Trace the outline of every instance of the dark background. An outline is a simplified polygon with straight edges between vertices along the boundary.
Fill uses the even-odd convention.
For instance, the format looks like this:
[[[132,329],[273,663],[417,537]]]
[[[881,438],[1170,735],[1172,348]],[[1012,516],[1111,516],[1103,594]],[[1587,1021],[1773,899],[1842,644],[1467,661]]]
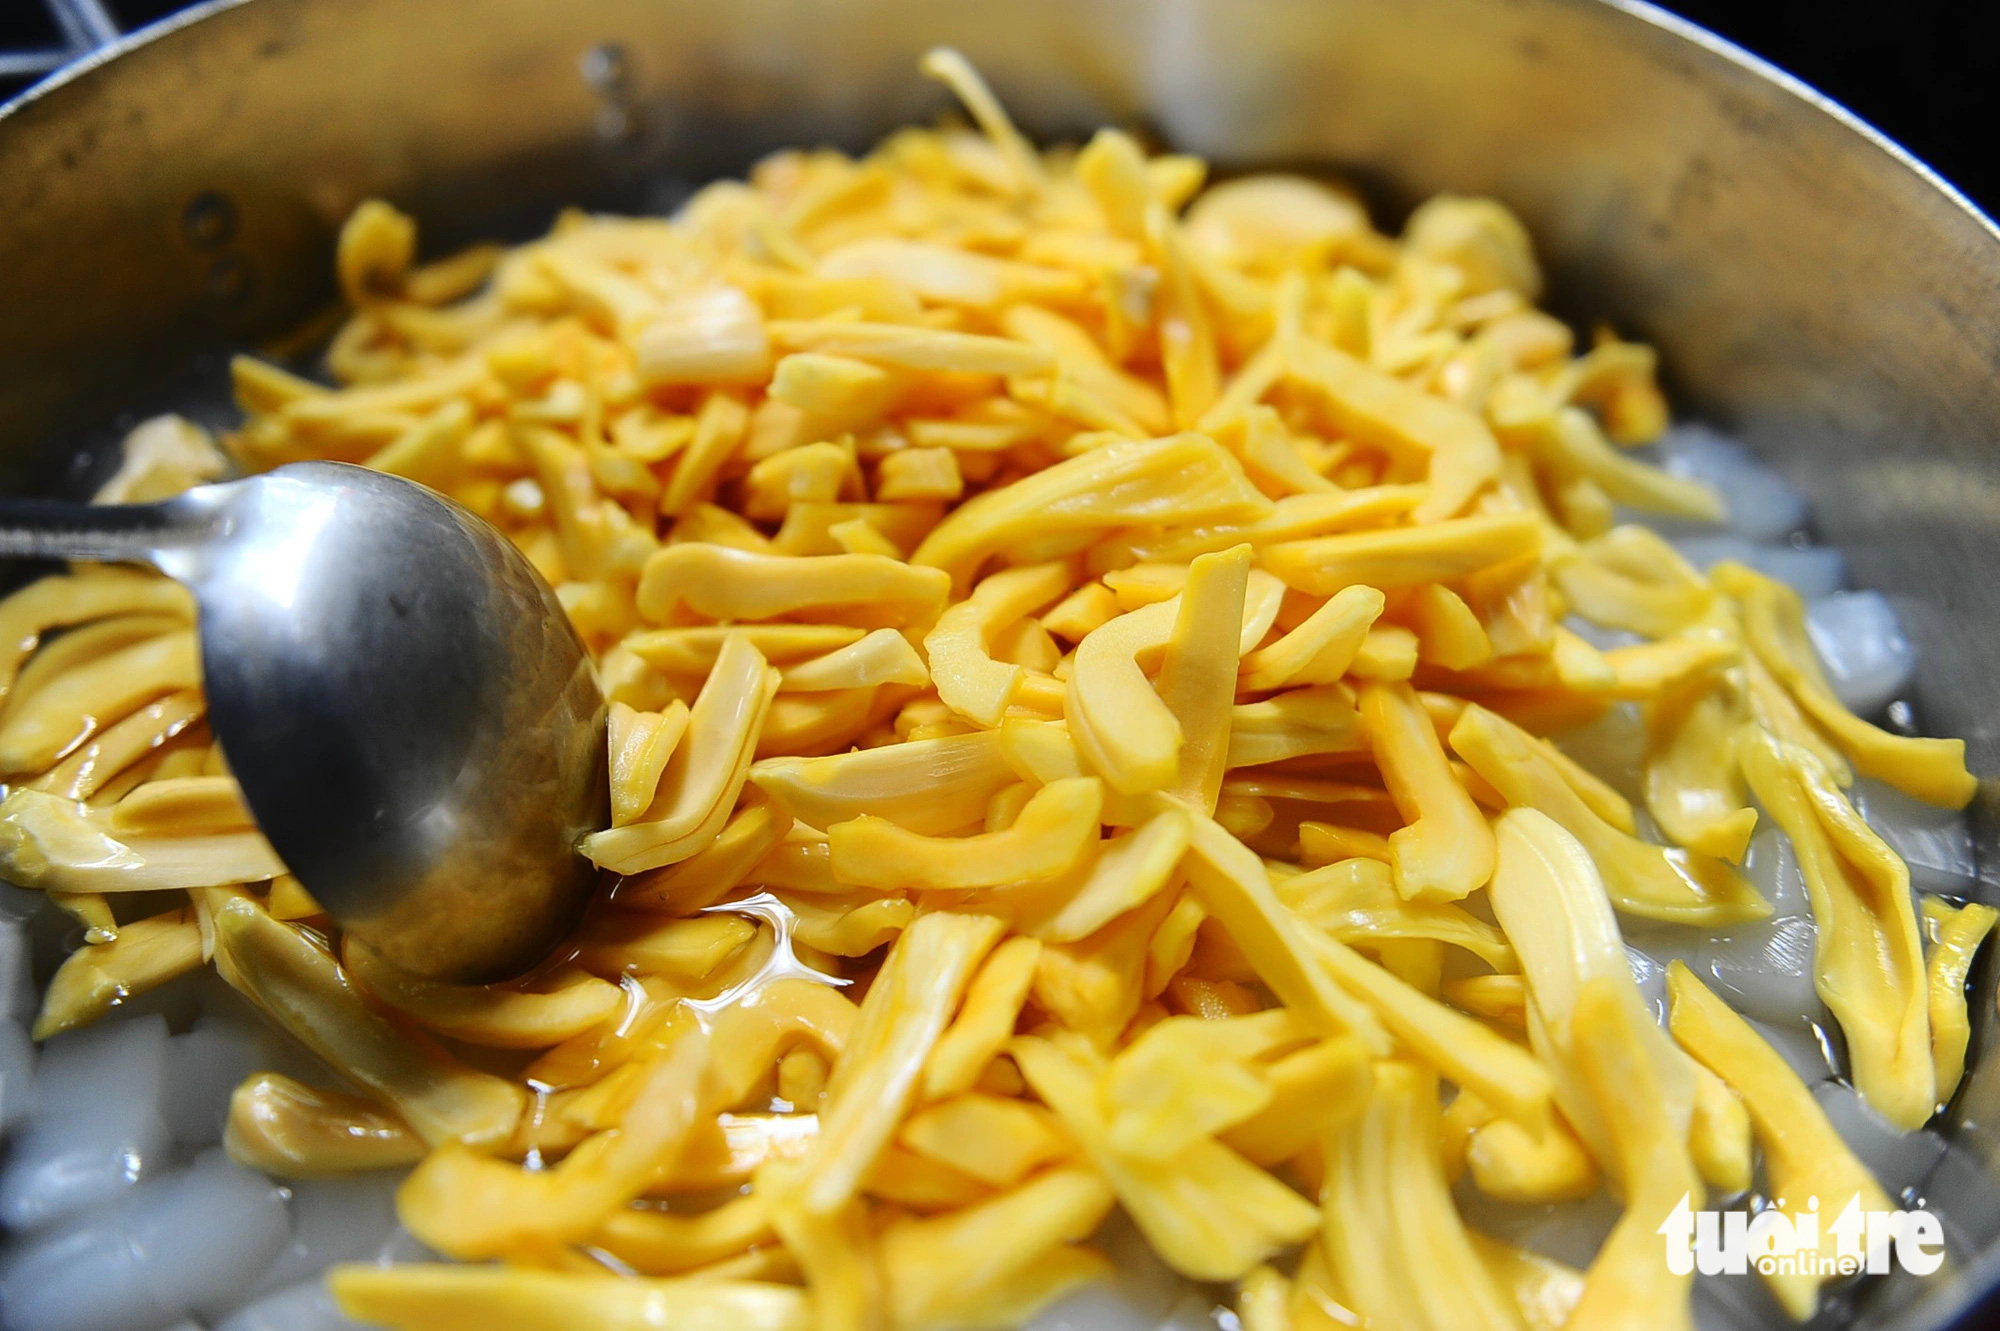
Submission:
[[[1715,0],[1671,0],[1663,6],[1737,43],[1832,97],[1914,153],[1966,193],[1990,215],[2000,214],[2000,3],[1990,0]]]
[[[2000,21],[2000,3],[1989,0],[1682,0],[1666,6],[1734,41],[1832,96],[1937,169],[1992,214],[2000,211]],[[37,0],[0,0],[0,49],[58,45],[58,35]],[[183,7],[183,0],[104,0],[122,27],[130,30]],[[19,87],[0,81],[0,98]]]

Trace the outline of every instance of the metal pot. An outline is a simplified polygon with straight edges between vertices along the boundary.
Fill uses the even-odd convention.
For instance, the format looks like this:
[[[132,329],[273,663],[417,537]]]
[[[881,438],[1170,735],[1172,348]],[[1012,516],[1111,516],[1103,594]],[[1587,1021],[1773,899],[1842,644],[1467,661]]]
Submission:
[[[1840,108],[1714,37],[1634,0],[845,0],[490,0],[218,0],[97,54],[0,111],[0,486],[52,485],[115,405],[169,399],[211,418],[224,411],[210,350],[276,334],[327,298],[333,230],[357,200],[380,194],[416,214],[431,242],[527,234],[565,203],[645,210],[672,202],[680,183],[742,168],[763,151],[800,142],[858,147],[943,101],[911,71],[921,49],[945,41],[965,49],[1033,135],[1076,136],[1103,122],[1132,124],[1225,166],[1281,163],[1342,173],[1366,186],[1387,218],[1436,190],[1497,195],[1523,214],[1547,259],[1560,311],[1580,321],[1603,317],[1660,347],[1676,403],[1742,434],[1810,494],[1822,539],[1845,550],[1858,583],[1891,593],[1921,654],[1917,703],[1927,731],[1968,737],[1974,771],[2000,772],[2000,673],[1989,666],[2000,585],[2000,231],[1936,176]],[[2000,1304],[2000,1211],[1993,1206],[2000,1106],[1991,965],[1978,978],[1975,1069],[1952,1111],[1954,1149],[1925,1192],[1960,1244],[1956,1274],[1864,1288],[1852,1314],[1864,1326],[1982,1326]],[[1992,783],[1982,795],[1982,845],[1991,847]]]

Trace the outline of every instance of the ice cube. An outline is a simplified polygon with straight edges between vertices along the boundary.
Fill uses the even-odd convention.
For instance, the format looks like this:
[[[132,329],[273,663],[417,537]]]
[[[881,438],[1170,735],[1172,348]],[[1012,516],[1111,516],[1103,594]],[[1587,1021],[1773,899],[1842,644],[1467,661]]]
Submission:
[[[1743,872],[1772,906],[1774,919],[1808,914],[1810,907],[1805,882],[1791,841],[1766,817],[1761,817],[1742,864]]]
[[[1835,1038],[1827,1033],[1833,1029],[1829,1019],[1823,1026],[1819,1020],[1802,1015],[1775,1021],[1748,1020],[1750,1025],[1786,1062],[1803,1082],[1810,1087],[1836,1074],[1837,1054],[1829,1047]]]
[[[1746,1016],[1775,1023],[1819,1015],[1822,1006],[1814,986],[1813,965],[1817,931],[1810,917],[1792,916],[1736,926],[1710,939],[1703,947],[1700,972],[1717,994]]]
[[[1761,543],[1738,536],[1697,534],[1678,536],[1672,542],[1688,562],[1704,572],[1725,561],[1743,564],[1774,580],[1785,583],[1807,599],[1825,597],[1838,591],[1846,581],[1845,560],[1839,551],[1821,546]]]
[[[1980,897],[1976,847],[1963,812],[1923,803],[1883,783],[1858,777],[1849,795],[1870,826],[1903,858],[1910,871],[1912,886],[1923,892]]]
[[[0,1299],[10,1331],[150,1331],[186,1317],[199,1304],[226,1302],[230,1291],[244,1290],[284,1246],[289,1229],[282,1192],[267,1180],[215,1154],[202,1157],[191,1169],[151,1179],[108,1204],[70,1216],[17,1243],[0,1264]]]
[[[1906,689],[1915,669],[1915,655],[1891,603],[1877,591],[1837,592],[1809,602],[1805,626],[1836,695],[1851,710],[1864,716],[1879,712]]]
[[[158,1015],[105,1022],[49,1039],[36,1064],[34,1105],[13,1143],[0,1176],[0,1220],[13,1229],[31,1228],[75,1209],[114,1197],[167,1162],[170,1136],[160,1110],[168,1027]]]
[[[1701,425],[1682,425],[1669,430],[1656,445],[1660,465],[1671,474],[1705,482],[1722,495],[1728,508],[1726,523],[1731,529],[1759,540],[1778,540],[1803,526],[1808,516],[1808,504],[1800,491],[1775,471],[1757,460],[1746,448]]]
[[[1930,1131],[1901,1132],[1879,1117],[1849,1084],[1837,1081],[1826,1081],[1813,1088],[1815,1097],[1837,1132],[1893,1199],[1922,1183],[1945,1155],[1946,1143],[1940,1135]]]
[[[296,1181],[290,1185],[291,1241],[249,1293],[251,1297],[279,1291],[338,1262],[373,1261],[398,1228],[394,1193],[405,1175],[399,1171],[383,1171],[346,1177]]]
[[[232,1092],[246,1077],[265,1068],[265,1051],[254,1033],[223,1025],[201,1026],[169,1039],[165,1065],[163,1111],[173,1139],[187,1147],[204,1147],[220,1142]]]
[[[312,1277],[261,1298],[216,1325],[215,1331],[365,1331],[363,1325],[347,1318],[339,1311],[322,1278]]]

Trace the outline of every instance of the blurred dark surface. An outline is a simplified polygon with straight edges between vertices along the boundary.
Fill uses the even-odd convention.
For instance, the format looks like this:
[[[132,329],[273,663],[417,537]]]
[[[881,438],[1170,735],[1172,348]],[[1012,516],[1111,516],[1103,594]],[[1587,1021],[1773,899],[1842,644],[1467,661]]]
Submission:
[[[1913,152],[1966,193],[1990,215],[2000,210],[2000,147],[1995,147],[1995,128],[2000,125],[2000,4],[1990,0],[1871,0],[1676,0],[1665,7],[1735,42],[1831,96]],[[0,0],[0,51],[59,46],[59,34],[39,0]],[[103,0],[119,27],[130,31],[187,6],[180,0]],[[17,92],[27,81],[0,79],[0,99]]]
[[[2000,113],[2000,6],[1989,0],[1902,0],[1898,3],[1813,0],[1676,0],[1663,6],[1714,31],[1821,90],[1910,150],[1968,195],[1991,216],[2000,210],[2000,150],[1993,135]]]

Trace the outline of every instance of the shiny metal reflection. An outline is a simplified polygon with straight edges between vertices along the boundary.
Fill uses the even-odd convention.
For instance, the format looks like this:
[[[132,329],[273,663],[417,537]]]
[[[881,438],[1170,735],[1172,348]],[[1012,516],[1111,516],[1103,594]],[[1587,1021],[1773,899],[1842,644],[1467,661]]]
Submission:
[[[15,500],[0,501],[0,554],[149,563],[191,588],[197,603],[209,722],[259,824],[289,868],[338,922],[408,972],[448,980],[488,980],[515,976],[542,959],[578,916],[599,874],[574,848],[580,835],[608,823],[604,707],[588,657],[553,593],[509,540],[457,505],[410,481],[349,465],[307,461],[149,505],[94,507]]]

